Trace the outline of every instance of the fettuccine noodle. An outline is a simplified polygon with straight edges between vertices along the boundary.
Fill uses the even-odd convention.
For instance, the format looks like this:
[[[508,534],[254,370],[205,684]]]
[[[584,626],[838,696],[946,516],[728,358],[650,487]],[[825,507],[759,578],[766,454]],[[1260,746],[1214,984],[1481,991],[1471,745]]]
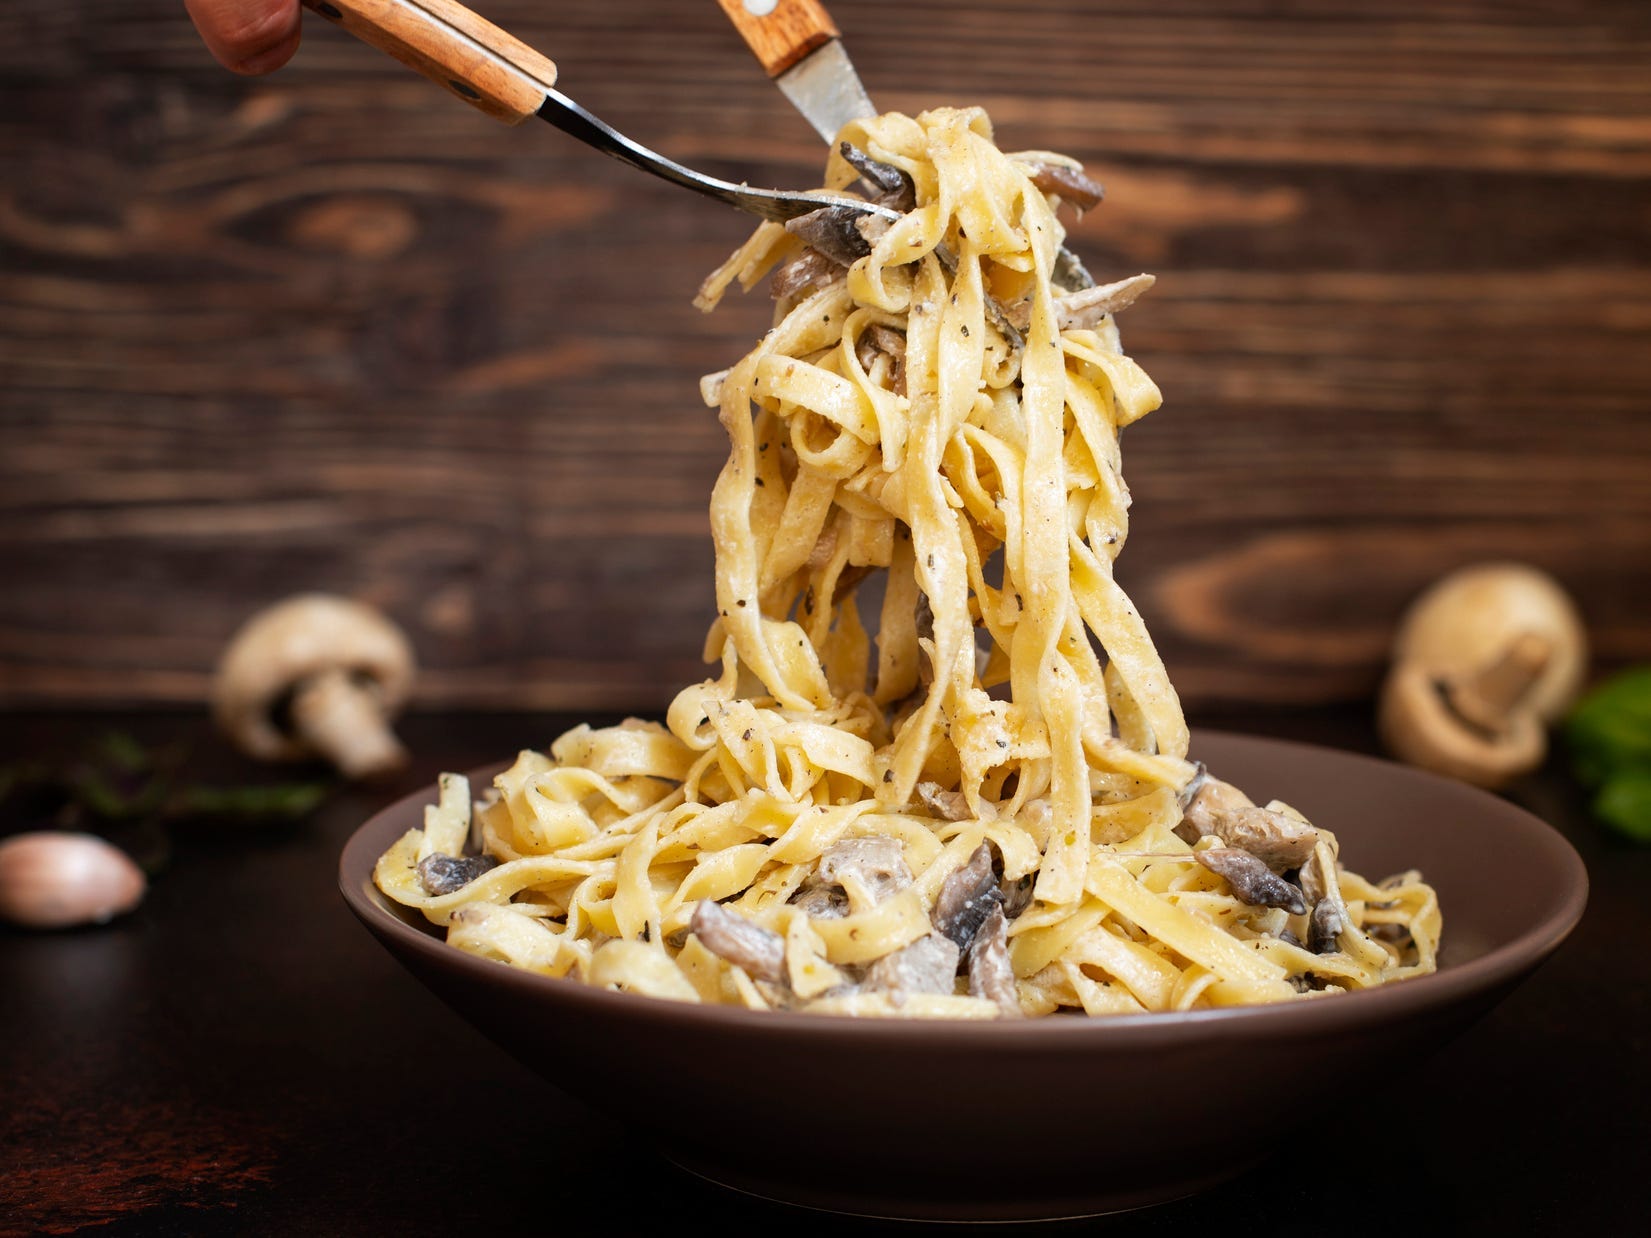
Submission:
[[[1441,919],[1433,891],[1413,872],[1375,884],[1339,867],[1334,836],[1276,801],[1262,809],[1191,762],[1181,705],[1138,613],[1112,576],[1128,528],[1118,431],[1159,406],[1157,387],[1122,351],[1113,316],[1151,277],[1085,292],[1060,271],[1059,187],[1079,174],[1056,156],[1001,153],[980,110],[943,110],[851,123],[827,168],[827,185],[844,190],[868,167],[907,199],[898,223],[847,223],[864,254],[840,266],[805,241],[813,233],[766,222],[704,285],[701,305],[780,268],[776,326],[736,366],[704,382],[732,444],[711,501],[718,611],[705,648],[721,675],[679,692],[664,721],[567,732],[545,754],[525,751],[478,804],[462,778],[445,776],[440,803],[380,860],[375,879],[387,895],[446,927],[451,945],[516,966],[663,999],[852,1014],[993,1017],[1075,1010],[1101,1015],[1279,1001],[1362,988],[1433,970]],[[1033,175],[1054,168],[1056,191],[1040,190]]]

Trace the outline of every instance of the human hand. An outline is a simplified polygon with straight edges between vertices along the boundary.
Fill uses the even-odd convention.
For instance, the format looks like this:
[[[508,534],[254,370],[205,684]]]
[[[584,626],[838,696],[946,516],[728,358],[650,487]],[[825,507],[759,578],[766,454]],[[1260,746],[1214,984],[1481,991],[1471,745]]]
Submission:
[[[272,72],[286,63],[296,51],[300,40],[300,0],[184,0],[185,6],[209,50],[227,68],[244,75],[258,75]]]

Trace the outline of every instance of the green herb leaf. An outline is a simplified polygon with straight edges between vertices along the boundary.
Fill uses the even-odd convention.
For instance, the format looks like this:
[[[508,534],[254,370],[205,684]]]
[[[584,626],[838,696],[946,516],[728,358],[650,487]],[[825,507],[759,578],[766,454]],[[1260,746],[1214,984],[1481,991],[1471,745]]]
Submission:
[[[1593,800],[1593,811],[1603,823],[1638,842],[1651,843],[1651,770],[1630,770],[1616,773],[1605,782]]]
[[[1651,768],[1651,666],[1635,668],[1613,677],[1588,694],[1573,710],[1566,723],[1566,733],[1577,775],[1588,785],[1599,785],[1620,769]]]
[[[296,783],[242,787],[214,787],[196,786],[180,789],[176,808],[181,815],[293,819],[307,815],[323,801],[331,788],[326,783]]]
[[[1628,670],[1601,684],[1575,707],[1564,725],[1574,773],[1585,786],[1597,789],[1592,808],[1601,822],[1638,841],[1651,842],[1651,665]]]
[[[154,764],[151,754],[139,741],[125,732],[112,731],[103,735],[95,750],[95,756],[117,771],[128,774],[136,774],[149,770]]]

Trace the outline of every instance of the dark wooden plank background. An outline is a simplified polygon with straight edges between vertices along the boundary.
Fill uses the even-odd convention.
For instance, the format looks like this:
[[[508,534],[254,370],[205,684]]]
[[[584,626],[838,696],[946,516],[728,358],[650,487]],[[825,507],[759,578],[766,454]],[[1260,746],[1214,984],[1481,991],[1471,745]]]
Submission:
[[[688,303],[700,277],[745,234],[745,221],[607,162],[546,128],[500,128],[316,20],[294,65],[262,82],[236,79],[212,65],[175,0],[7,0],[0,31],[0,704],[187,701],[200,698],[221,642],[247,612],[294,589],[335,589],[380,602],[410,628],[425,663],[424,705],[653,709],[692,676],[712,602],[705,504],[724,441],[694,382],[739,355],[768,318],[760,293],[703,318]],[[1191,701],[1353,699],[1374,687],[1392,623],[1406,597],[1453,563],[1512,555],[1550,567],[1579,595],[1605,661],[1651,658],[1651,6],[1640,0],[1066,1],[838,0],[832,7],[875,99],[908,112],[939,103],[983,103],[1008,146],[1063,149],[1087,161],[1110,190],[1072,242],[1103,276],[1155,270],[1160,286],[1125,318],[1126,343],[1166,390],[1167,406],[1125,436],[1136,529],[1120,567]],[[814,183],[822,149],[766,83],[711,0],[481,0],[481,10],[561,61],[566,91],[635,136],[706,170],[787,186]]]

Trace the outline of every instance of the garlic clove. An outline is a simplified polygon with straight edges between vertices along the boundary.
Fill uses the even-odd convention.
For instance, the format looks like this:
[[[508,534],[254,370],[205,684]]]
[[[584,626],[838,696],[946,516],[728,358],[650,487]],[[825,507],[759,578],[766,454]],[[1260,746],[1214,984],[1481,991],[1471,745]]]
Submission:
[[[143,873],[126,853],[94,835],[61,831],[37,831],[13,836],[0,843],[0,918],[31,928],[64,928],[87,924],[100,924],[134,909],[144,897],[147,882]]]

